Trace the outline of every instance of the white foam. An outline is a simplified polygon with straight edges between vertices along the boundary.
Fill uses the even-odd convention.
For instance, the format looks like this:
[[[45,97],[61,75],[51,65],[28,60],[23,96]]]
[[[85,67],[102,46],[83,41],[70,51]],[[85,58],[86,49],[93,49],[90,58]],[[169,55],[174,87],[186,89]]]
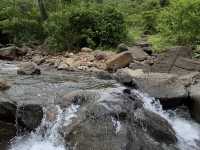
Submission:
[[[161,105],[160,105],[159,101],[155,101],[155,99],[151,97],[148,96],[148,95],[138,91],[134,90],[133,92],[134,92],[143,100],[145,108],[154,112],[158,114],[167,120],[171,125],[175,131],[178,139],[178,145],[181,150],[200,150],[200,148],[197,144],[197,141],[200,141],[200,125],[195,122],[191,120],[187,120],[184,118],[179,117],[176,115],[173,116],[175,117],[170,117],[170,112],[166,111],[163,110]]]
[[[29,134],[31,135],[20,137],[20,136],[15,138],[11,143],[11,146],[9,150],[65,150],[64,141],[63,137],[59,134],[59,131],[62,127],[64,123],[64,125],[68,125],[71,123],[71,119],[75,117],[76,117],[76,113],[79,107],[77,106],[71,105],[70,107],[63,111],[57,105],[57,111],[56,120],[52,121],[48,121],[47,116],[45,115],[41,124],[40,127],[37,128],[36,132]]]

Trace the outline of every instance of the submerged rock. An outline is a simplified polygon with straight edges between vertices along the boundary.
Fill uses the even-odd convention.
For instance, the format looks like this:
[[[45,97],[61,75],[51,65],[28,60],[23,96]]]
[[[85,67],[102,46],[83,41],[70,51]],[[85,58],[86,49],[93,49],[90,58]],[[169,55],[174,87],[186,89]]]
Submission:
[[[37,64],[36,64],[32,62],[26,62],[24,63],[23,63],[18,66],[19,68],[17,71],[18,74],[23,75],[36,75],[41,74],[41,71]]]

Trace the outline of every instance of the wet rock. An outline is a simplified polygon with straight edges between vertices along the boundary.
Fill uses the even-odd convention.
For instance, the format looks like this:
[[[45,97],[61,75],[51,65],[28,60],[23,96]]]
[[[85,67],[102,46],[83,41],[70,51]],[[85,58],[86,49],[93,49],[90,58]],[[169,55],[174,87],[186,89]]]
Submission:
[[[123,68],[127,66],[131,63],[132,59],[132,53],[128,52],[122,52],[124,53],[120,53],[115,56],[106,62],[107,66],[107,70],[112,71],[116,71],[118,69]]]
[[[19,68],[17,71],[18,74],[23,75],[37,75],[41,74],[41,71],[37,64],[36,64],[32,62],[26,62],[24,63],[23,63],[18,66]]]
[[[42,120],[43,116],[43,109],[40,105],[32,104],[27,104],[29,105],[24,105],[19,107],[17,113],[17,121],[20,128],[21,126],[22,130],[26,130],[30,131],[36,129],[40,124]]]
[[[15,124],[8,123],[0,121],[0,149],[3,150],[7,150],[10,140],[16,136],[16,129]]]
[[[11,123],[15,124],[16,118],[16,112],[17,108],[16,104],[15,104],[12,102],[4,101],[6,102],[0,102],[0,121],[7,122],[7,123]]]
[[[165,108],[175,107],[181,105],[187,101],[188,99],[188,92],[181,80],[177,76],[173,74],[161,73],[145,73],[141,71],[136,70],[136,71],[126,68],[125,69],[121,69],[116,72],[115,77],[118,81],[125,84],[129,83],[133,84],[134,82],[138,87],[151,96],[159,99],[162,104]]]
[[[197,121],[200,122],[200,91],[199,93],[200,89],[200,83],[198,83],[196,84],[191,86],[190,91],[190,96],[191,100],[190,105],[190,109],[192,117]]]
[[[82,90],[78,90],[76,91],[75,91],[68,93],[64,95],[62,105],[67,106],[72,105],[70,104],[79,105],[83,105],[89,103],[87,102],[91,100],[93,101],[98,97],[98,93],[93,91],[86,91]]]
[[[143,128],[153,137],[158,141],[160,142],[164,142],[163,141],[168,144],[176,143],[177,141],[176,135],[175,132],[168,122],[169,121],[167,121],[157,114],[144,109],[139,109],[134,112],[135,121],[134,119],[134,121],[137,125]]]
[[[140,99],[129,98],[132,92],[128,92],[127,95],[115,94],[111,92],[109,97],[102,97],[98,99],[87,101],[85,105],[81,105],[78,112],[76,117],[73,120],[71,125],[65,128],[65,136],[66,144],[71,148],[75,150],[84,150],[88,149],[103,150],[119,150],[124,149],[133,150],[168,150],[170,146],[176,143],[177,141],[174,131],[167,121],[156,114],[143,109],[141,104],[139,108],[136,106]]]
[[[89,48],[85,47],[83,47],[82,49],[81,47],[81,52],[92,52],[93,50]]]
[[[6,90],[10,88],[10,85],[6,82],[8,81],[4,80],[0,79],[0,90],[2,91]]]
[[[130,50],[129,49],[129,48],[126,44],[122,43],[117,46],[118,52],[119,53],[126,51]]]

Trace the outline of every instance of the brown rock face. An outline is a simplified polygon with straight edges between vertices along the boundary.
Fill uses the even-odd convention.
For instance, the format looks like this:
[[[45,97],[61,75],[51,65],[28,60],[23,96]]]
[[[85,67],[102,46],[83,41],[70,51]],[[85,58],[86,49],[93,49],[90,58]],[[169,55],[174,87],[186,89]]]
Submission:
[[[112,71],[116,71],[118,69],[123,68],[127,66],[131,63],[132,59],[132,55],[131,53],[127,51],[128,52],[125,52],[118,54],[111,59],[106,62],[107,66],[107,70]]]

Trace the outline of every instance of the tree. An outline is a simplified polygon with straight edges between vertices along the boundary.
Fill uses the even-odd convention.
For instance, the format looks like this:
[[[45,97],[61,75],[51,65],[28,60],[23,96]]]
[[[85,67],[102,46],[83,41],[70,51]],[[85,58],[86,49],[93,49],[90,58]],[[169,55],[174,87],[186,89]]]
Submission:
[[[44,5],[44,1],[42,0],[38,0],[38,4],[41,16],[42,20],[44,21],[48,19],[48,15]]]

